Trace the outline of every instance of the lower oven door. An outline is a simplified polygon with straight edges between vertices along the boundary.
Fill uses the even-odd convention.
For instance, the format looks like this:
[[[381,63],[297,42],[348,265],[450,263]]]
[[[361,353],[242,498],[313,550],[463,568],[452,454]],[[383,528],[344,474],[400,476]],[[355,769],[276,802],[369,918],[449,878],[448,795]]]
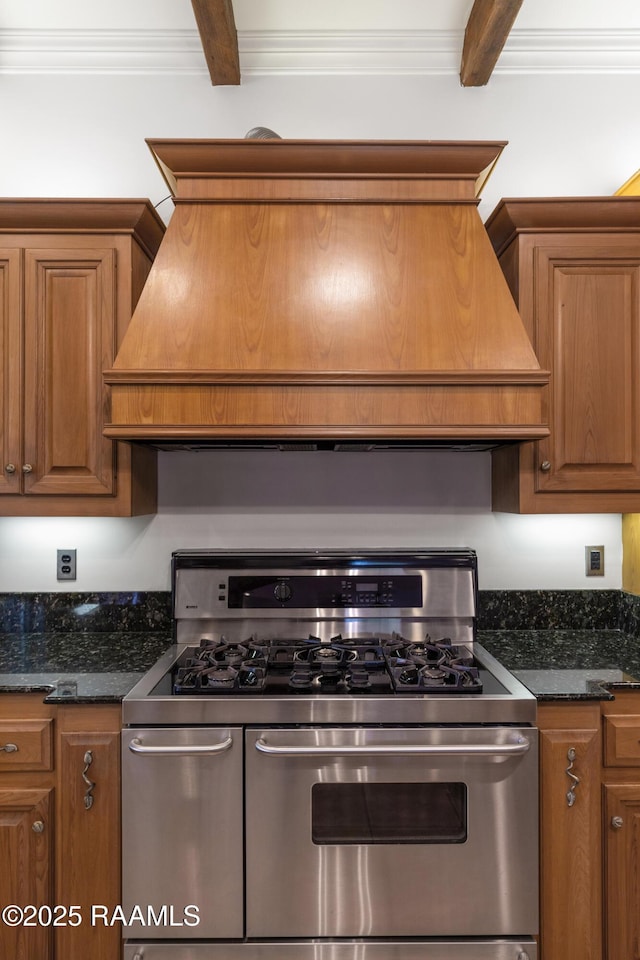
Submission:
[[[124,729],[122,736],[122,819],[123,905],[125,918],[133,918],[123,932],[129,937],[230,938],[243,937],[243,827],[242,820],[243,744],[241,728],[155,728]]]
[[[527,727],[432,727],[403,729],[378,728],[254,729],[246,731],[246,891],[247,937],[301,937],[520,936],[537,932],[538,873],[537,794],[537,731]]]

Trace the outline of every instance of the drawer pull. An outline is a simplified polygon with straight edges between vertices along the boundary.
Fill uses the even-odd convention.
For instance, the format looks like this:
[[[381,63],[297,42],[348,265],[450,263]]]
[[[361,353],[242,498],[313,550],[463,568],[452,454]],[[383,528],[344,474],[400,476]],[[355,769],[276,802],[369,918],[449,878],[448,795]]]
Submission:
[[[7,743],[0,746],[0,752],[3,751],[7,753],[11,753],[18,752],[19,749],[17,745],[13,743]]]
[[[162,745],[145,745],[139,738],[133,737],[128,746],[129,750],[137,754],[145,754],[151,756],[166,756],[211,755],[220,754],[231,748],[233,744],[233,739],[229,737],[219,743],[198,745],[194,744]]]
[[[93,761],[93,755],[91,751],[86,751],[83,760],[85,765],[82,774],[82,778],[87,787],[84,797],[84,805],[86,810],[90,810],[94,802],[93,790],[94,790],[96,784],[88,777],[87,773]]]
[[[576,751],[573,747],[568,750],[567,755],[568,765],[565,771],[571,782],[569,789],[566,794],[567,805],[571,807],[576,803],[576,789],[580,782],[580,778],[573,773],[573,768],[576,757]]]
[[[616,830],[620,830],[624,825],[624,821],[622,817],[618,816],[613,816],[611,819],[611,827]]]
[[[408,744],[404,746],[392,744],[346,745],[273,745],[260,738],[255,741],[255,748],[261,753],[272,756],[405,756],[457,756],[472,757],[477,756],[502,757],[519,756],[525,754],[530,748],[530,742],[524,737],[519,736],[510,743],[496,744]]]

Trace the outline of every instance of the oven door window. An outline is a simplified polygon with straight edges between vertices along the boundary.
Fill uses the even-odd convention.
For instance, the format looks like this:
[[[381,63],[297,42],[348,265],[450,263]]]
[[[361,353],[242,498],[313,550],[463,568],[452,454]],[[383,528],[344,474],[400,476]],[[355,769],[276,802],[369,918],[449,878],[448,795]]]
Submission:
[[[315,844],[393,844],[464,843],[467,838],[467,786],[462,782],[424,783],[317,783],[312,786],[312,839]]]

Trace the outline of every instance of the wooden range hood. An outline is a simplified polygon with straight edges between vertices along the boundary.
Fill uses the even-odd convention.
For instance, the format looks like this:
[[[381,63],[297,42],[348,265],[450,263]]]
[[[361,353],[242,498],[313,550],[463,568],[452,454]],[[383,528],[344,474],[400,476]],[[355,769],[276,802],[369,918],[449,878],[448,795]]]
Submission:
[[[147,141],[175,197],[175,210],[114,365],[104,376],[111,389],[111,420],[104,433],[111,438],[167,444],[289,443],[438,444],[496,443],[548,436],[544,395],[549,376],[540,368],[476,208],[479,191],[505,143],[260,140],[238,140],[157,140]]]

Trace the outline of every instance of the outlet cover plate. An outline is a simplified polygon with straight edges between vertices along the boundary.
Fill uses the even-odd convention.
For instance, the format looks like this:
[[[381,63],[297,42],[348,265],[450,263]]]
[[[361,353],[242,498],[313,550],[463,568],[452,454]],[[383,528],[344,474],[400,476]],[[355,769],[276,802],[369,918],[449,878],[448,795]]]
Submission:
[[[604,545],[591,545],[585,547],[585,575],[589,577],[594,576],[604,576],[605,571],[604,552]]]
[[[76,549],[57,549],[57,581],[68,580],[76,580],[76,572],[77,568],[76,557]]]

